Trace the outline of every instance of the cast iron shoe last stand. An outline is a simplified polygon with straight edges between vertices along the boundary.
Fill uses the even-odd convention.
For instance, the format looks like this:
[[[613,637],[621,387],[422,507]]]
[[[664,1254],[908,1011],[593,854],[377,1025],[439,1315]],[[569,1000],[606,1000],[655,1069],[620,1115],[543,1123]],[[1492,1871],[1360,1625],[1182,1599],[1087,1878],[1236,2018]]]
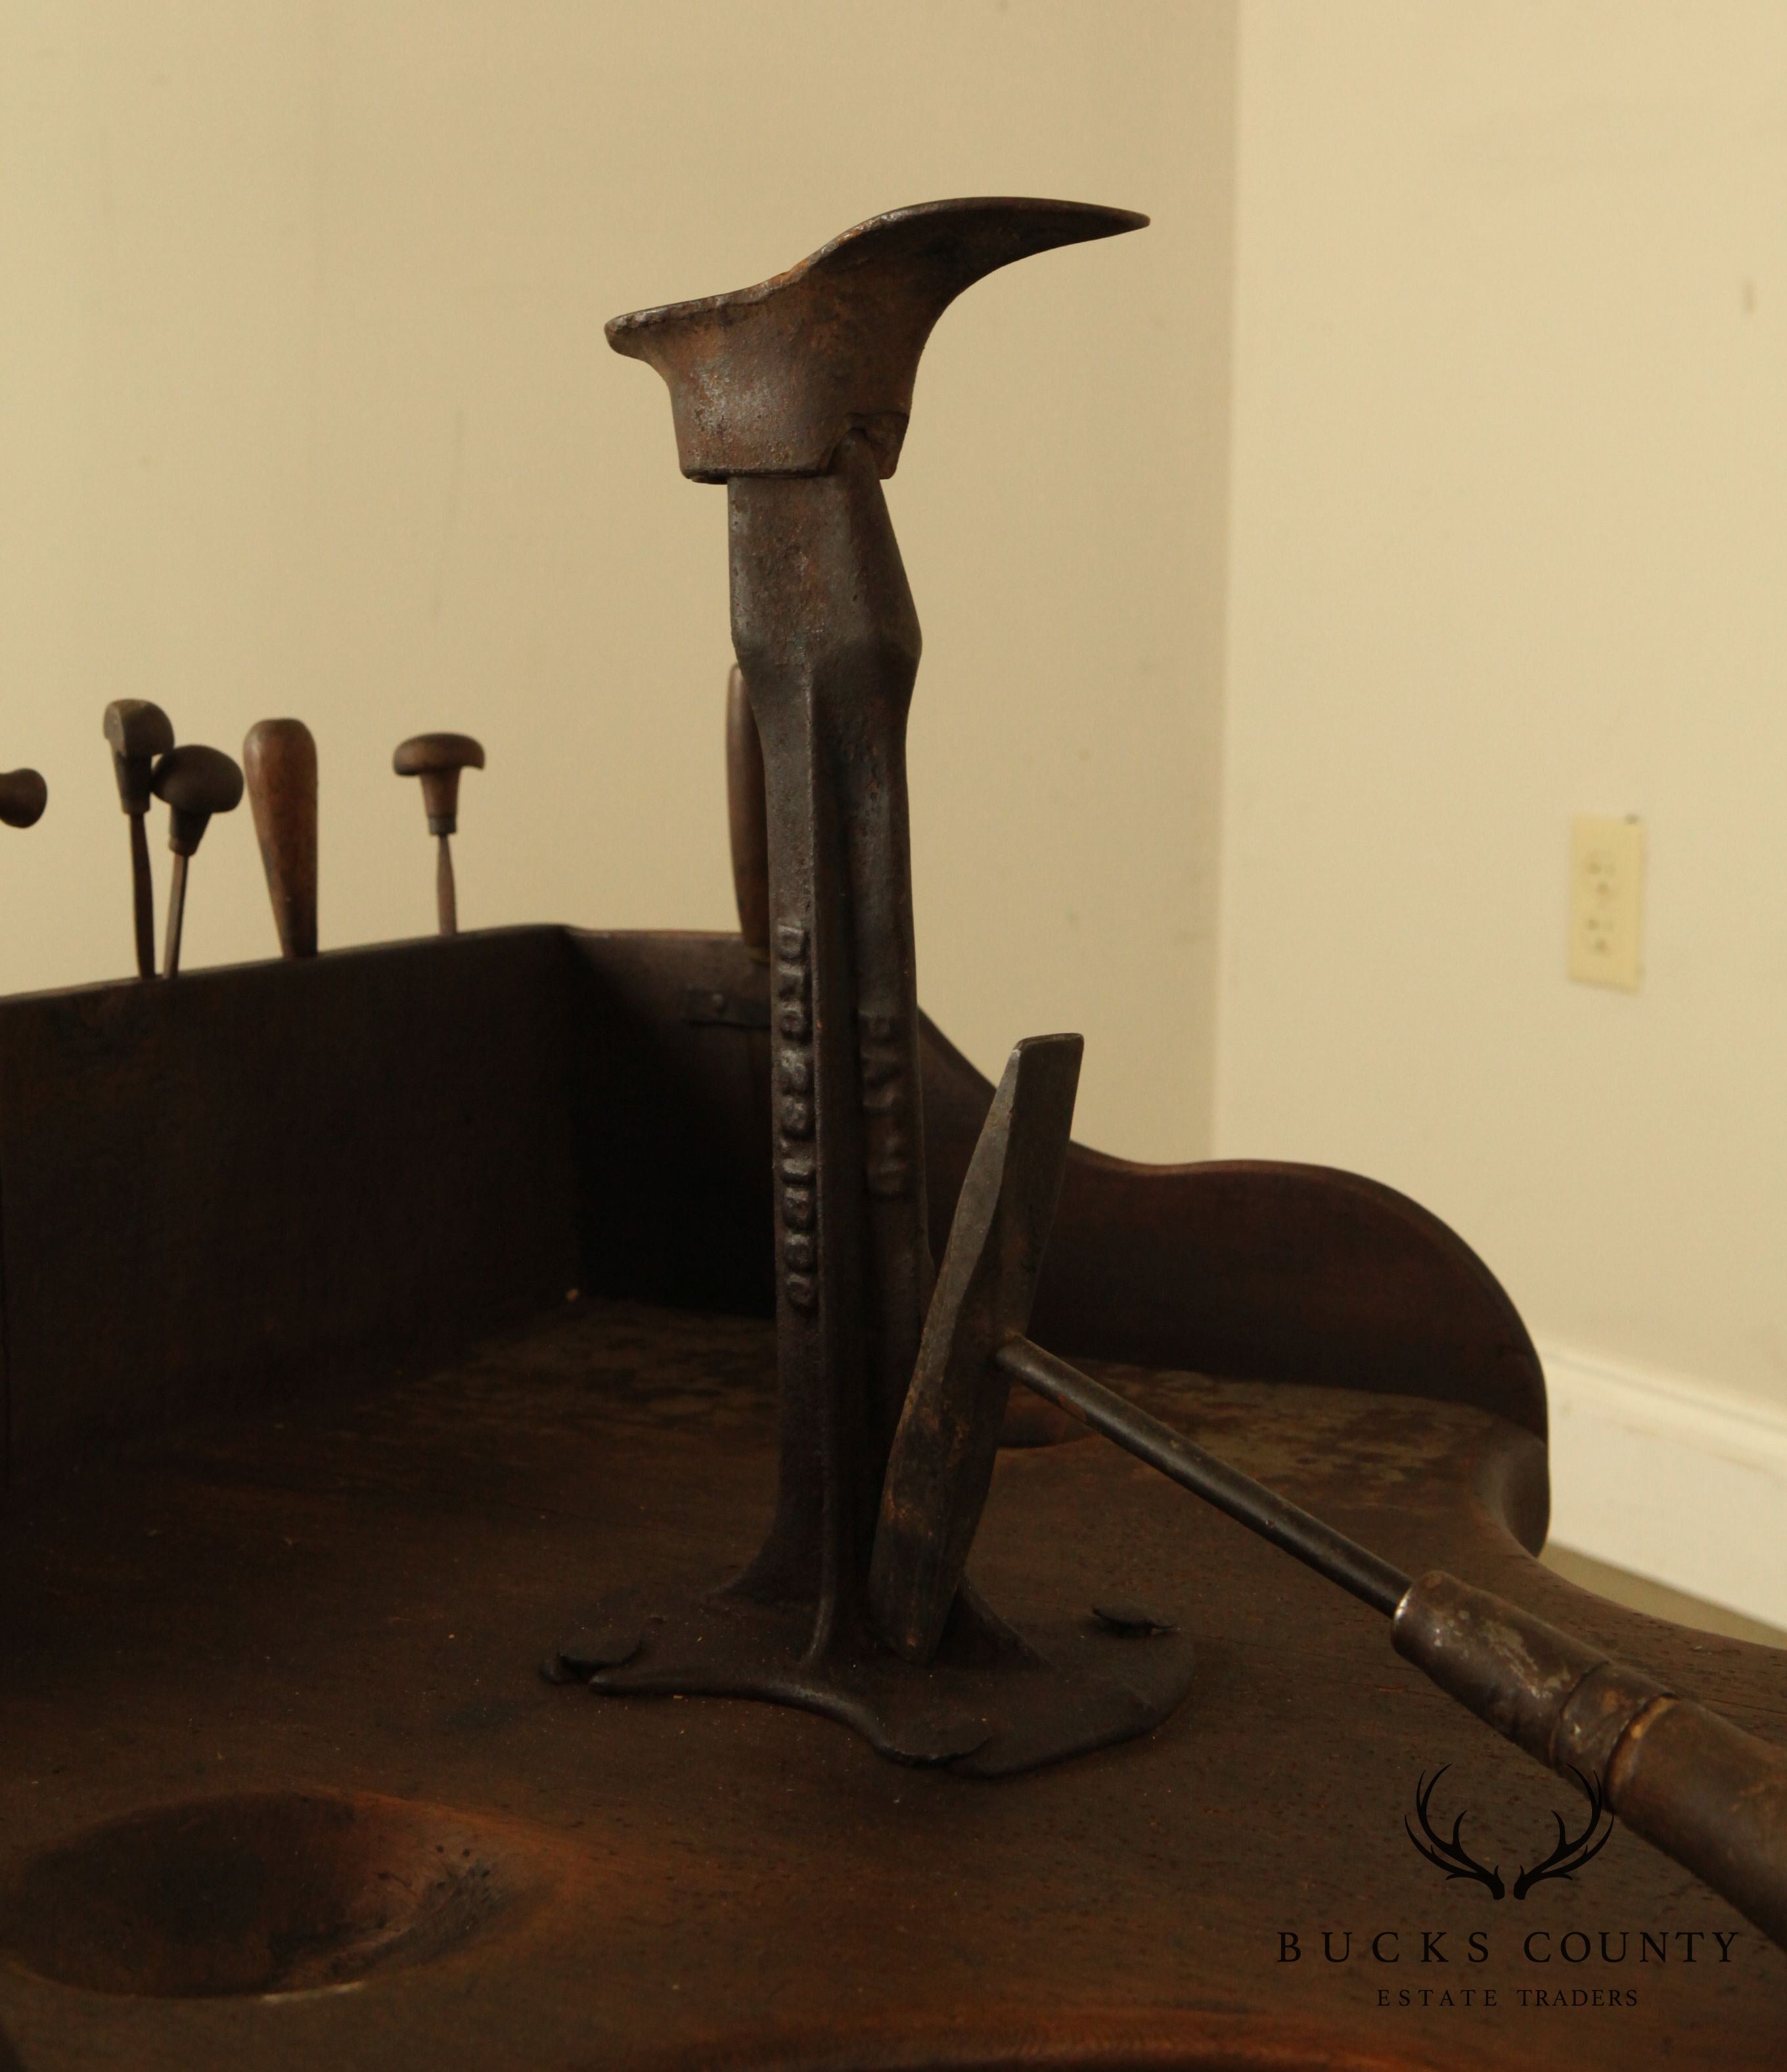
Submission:
[[[1051,200],[988,199],[939,203],[875,217],[760,287],[618,318],[607,329],[614,349],[655,365],[669,385],[683,473],[729,487],[733,639],[763,745],[769,824],[772,1042],[781,1444],[775,1516],[758,1556],[732,1581],[630,1590],[602,1604],[559,1649],[547,1673],[602,1692],[738,1695],[807,1707],[853,1726],[886,1756],[990,1777],[1141,1734],[1165,1718],[1189,1687],[1192,1646],[1169,1625],[1100,1619],[1083,1601],[1020,1635],[962,1581],[934,1643],[915,1661],[882,1642],[870,1611],[869,1577],[888,1462],[931,1305],[905,760],[905,725],[920,652],[919,628],[879,483],[896,467],[922,345],[947,303],[986,273],[1033,253],[1141,228],[1140,215]],[[1061,1179],[1058,1156],[1001,1228],[1023,1260],[1010,1285],[1031,1288]]]

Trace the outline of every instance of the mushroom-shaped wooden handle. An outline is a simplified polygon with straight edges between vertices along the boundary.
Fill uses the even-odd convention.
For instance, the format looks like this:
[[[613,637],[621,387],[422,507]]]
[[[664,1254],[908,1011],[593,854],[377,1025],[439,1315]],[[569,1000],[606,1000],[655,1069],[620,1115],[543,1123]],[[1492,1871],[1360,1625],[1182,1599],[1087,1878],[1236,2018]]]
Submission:
[[[414,736],[401,743],[393,754],[393,768],[397,775],[420,777],[430,832],[438,837],[455,832],[459,776],[462,769],[485,767],[485,752],[482,745],[472,737],[451,733],[435,733]]]
[[[139,816],[147,812],[152,794],[151,774],[154,760],[173,750],[175,738],[173,726],[163,709],[150,701],[134,698],[114,701],[105,708],[103,723],[104,734],[113,751],[121,807],[127,814]]]
[[[184,746],[168,750],[155,764],[152,780],[153,791],[170,809],[170,848],[176,856],[190,857],[195,853],[212,816],[233,810],[240,803],[244,787],[242,771],[235,761],[222,751],[201,746]]]
[[[318,820],[318,760],[314,739],[303,722],[288,718],[263,720],[251,728],[244,742],[243,765],[281,952],[287,960],[314,956],[317,948]]]
[[[24,769],[0,774],[0,822],[20,828],[31,827],[40,818],[46,807],[47,793],[45,780],[36,770]]]

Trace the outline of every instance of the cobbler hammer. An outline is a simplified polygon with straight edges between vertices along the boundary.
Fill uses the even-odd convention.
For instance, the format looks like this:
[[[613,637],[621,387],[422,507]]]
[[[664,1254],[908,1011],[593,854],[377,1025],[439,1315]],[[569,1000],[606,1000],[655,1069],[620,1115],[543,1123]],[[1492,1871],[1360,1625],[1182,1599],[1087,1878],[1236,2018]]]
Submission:
[[[1025,1330],[1062,1181],[1083,1044],[1078,1034],[1025,1038],[1011,1054],[965,1176],[889,1463],[869,1577],[870,1609],[883,1638],[906,1659],[923,1663],[934,1653],[955,1597],[991,1482],[1012,1377],[1002,1359]]]
[[[1787,1948],[1787,1752],[1760,1741],[1633,1665],[1444,1570],[1412,1577],[1024,1336],[1064,1168],[1079,1062],[1079,1038],[1033,1038],[1015,1050],[983,1128],[959,1198],[913,1381],[890,1456],[870,1572],[870,1604],[885,1642],[915,1664],[931,1660],[947,1627],[992,1481],[1000,1415],[1013,1382],[1021,1383],[1390,1618],[1393,1646],[1440,1688],[1543,1765],[1584,1780],[1592,1799],[1720,1893],[1779,1945]]]

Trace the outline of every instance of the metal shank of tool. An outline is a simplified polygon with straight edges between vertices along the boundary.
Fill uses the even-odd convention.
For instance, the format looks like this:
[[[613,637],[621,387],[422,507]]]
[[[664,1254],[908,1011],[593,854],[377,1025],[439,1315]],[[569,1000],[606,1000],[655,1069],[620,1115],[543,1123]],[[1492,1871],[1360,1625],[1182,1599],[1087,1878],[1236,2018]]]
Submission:
[[[863,434],[881,478],[894,473],[910,413],[918,362],[934,325],[952,299],[988,273],[1037,253],[1144,227],[1145,215],[1091,204],[1017,198],[958,199],[888,212],[846,232],[790,269],[753,288],[620,316],[606,327],[613,348],[655,366],[669,385],[680,468],[692,479],[717,483],[759,475],[824,475],[851,432]]]
[[[1632,1828],[1722,1894],[1776,1942],[1787,1948],[1787,1753],[1668,1689],[1645,1672],[1442,1570],[1415,1579],[1023,1336],[1067,1141],[1078,1059],[1051,1066],[1050,1050],[1078,1040],[1048,1038],[1018,1046],[984,1124],[955,1213],[918,1370],[890,1458],[871,1577],[874,1614],[889,1643],[912,1660],[926,1660],[949,1613],[991,1479],[999,1413],[1012,1383],[1019,1381],[1391,1618],[1393,1646],[1442,1689],[1548,1768],[1597,1779],[1608,1806]]]
[[[688,1659],[678,1663],[676,1622],[653,1609],[639,1660],[593,1664],[602,1688],[746,1688],[836,1711],[892,1753],[930,1757],[967,1729],[970,1700],[946,1731],[907,1733],[920,1686],[881,1678],[867,1700],[840,1667],[879,1651],[867,1605],[868,1573],[889,1450],[918,1354],[934,1276],[927,1231],[906,759],[906,724],[921,648],[919,627],[880,483],[897,464],[924,341],[951,299],[992,269],[1049,248],[1128,232],[1146,220],[1132,212],[1054,201],[986,199],[943,202],[872,219],[761,287],[620,317],[607,327],[614,349],[655,366],[669,386],[681,467],[692,479],[728,484],[733,639],[762,749],[766,821],[781,1444],[776,1512],[762,1549],[728,1599],[799,1617],[796,1678],[741,1642],[724,1673],[712,1665],[715,1615],[697,1605],[688,1611]],[[1036,1656],[964,1592],[955,1608],[956,1653],[1036,1665]],[[1089,1701],[1070,1728],[1064,1680],[1055,1753],[1139,1730],[1157,1716],[1125,1692],[1095,1727]],[[623,1636],[618,1624],[585,1645],[610,1656]],[[975,1733],[987,1740],[986,1695],[976,1686]]]
[[[134,941],[139,977],[154,976],[153,878],[145,822],[153,796],[152,775],[154,760],[173,749],[176,740],[171,722],[162,708],[147,701],[131,698],[112,701],[105,710],[102,730],[112,750],[121,805],[129,820],[132,873]]]

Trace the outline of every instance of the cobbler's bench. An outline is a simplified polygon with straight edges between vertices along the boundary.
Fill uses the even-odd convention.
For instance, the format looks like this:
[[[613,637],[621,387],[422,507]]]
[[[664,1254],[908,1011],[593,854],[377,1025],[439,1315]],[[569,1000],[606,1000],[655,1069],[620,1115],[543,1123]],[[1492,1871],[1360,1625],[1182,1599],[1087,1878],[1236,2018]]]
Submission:
[[[10,1481],[0,1534],[0,2017],[27,2067],[233,2068],[1141,2066],[1778,2066],[1787,2036],[1787,1959],[1690,1876],[1623,1831],[1580,1877],[1501,1901],[1423,1862],[1403,1832],[1419,1777],[1450,1763],[1440,1805],[1506,1870],[1546,1848],[1568,1792],[1392,1654],[1381,1620],[1096,1438],[1006,1449],[974,1568],[996,1605],[1136,1600],[1196,1637],[1193,1695],[1148,1738],[996,1784],[888,1764],[832,1722],[750,1702],[595,1698],[536,1671],[569,1614],[632,1575],[723,1571],[760,1540],[776,1473],[764,978],[732,937],[582,935],[542,927],[0,1002],[0,1204]],[[1475,1259],[1412,1204],[1349,1177],[1284,1166],[1148,1169],[1074,1153],[1036,1316],[1036,1334],[1411,1572],[1444,1564],[1666,1674],[1765,1738],[1787,1742],[1787,1663],[1780,1654],[1660,1624],[1575,1591],[1534,1563],[1547,1512],[1543,1383],[1519,1322]],[[931,1031],[925,1087],[939,1243],[989,1092]]]

